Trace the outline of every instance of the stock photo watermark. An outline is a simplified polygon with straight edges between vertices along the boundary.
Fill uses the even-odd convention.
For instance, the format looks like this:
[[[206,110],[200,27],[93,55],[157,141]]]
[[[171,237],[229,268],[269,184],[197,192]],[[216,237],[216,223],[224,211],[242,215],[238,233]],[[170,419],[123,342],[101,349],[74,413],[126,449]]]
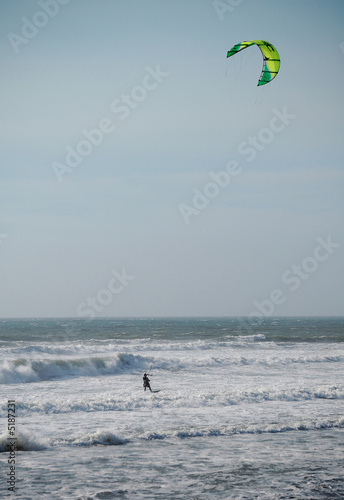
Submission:
[[[18,54],[21,45],[25,45],[38,34],[39,30],[45,27],[49,22],[53,18],[59,13],[62,6],[69,4],[73,0],[38,0],[37,5],[41,8],[32,15],[31,20],[25,17],[21,18],[22,25],[21,27],[20,34],[13,32],[8,32],[7,37],[15,53]]]
[[[65,174],[70,174],[80,165],[83,159],[90,156],[94,149],[102,144],[105,136],[114,132],[116,128],[112,120],[105,116],[99,123],[97,128],[89,130],[82,130],[83,138],[74,146],[67,145],[65,149],[66,153],[64,163],[56,161],[52,162],[51,166],[59,183],[63,182]],[[142,80],[141,85],[134,86],[128,94],[123,94],[118,98],[114,99],[111,104],[111,111],[118,116],[119,120],[123,121],[148,97],[149,93],[158,88],[161,83],[169,76],[169,73],[161,70],[159,65],[156,65],[155,69],[149,66],[145,67],[146,73]]]
[[[15,493],[16,491],[16,454],[17,448],[16,425],[16,404],[15,400],[8,400],[7,405],[7,412],[8,410],[7,419],[7,429],[9,437],[7,439],[7,448],[9,453],[7,462],[8,462],[9,469],[7,475],[8,491]]]
[[[213,0],[212,4],[221,22],[225,19],[225,15],[228,13],[232,13],[235,9],[237,7],[242,4],[243,0]]]
[[[204,185],[203,189],[193,188],[192,192],[193,194],[191,204],[179,203],[178,207],[184,222],[189,225],[192,216],[197,216],[210,204],[210,200],[216,198],[220,193],[224,189],[228,186],[232,178],[237,176],[244,170],[237,160],[231,160],[226,165],[225,170],[221,170],[217,172],[209,171],[209,176],[212,180]],[[269,122],[269,126],[263,128],[254,136],[250,136],[244,141],[240,142],[237,148],[237,152],[241,155],[246,157],[246,162],[251,162],[256,158],[257,154],[265,149],[274,139],[275,135],[281,133],[289,125],[290,121],[296,118],[296,115],[288,113],[285,105],[281,111],[276,108],[273,109],[273,116]]]
[[[276,288],[272,290],[268,297],[262,300],[254,300],[253,303],[254,308],[249,314],[247,319],[242,321],[240,329],[245,329],[249,331],[251,326],[254,324],[258,326],[262,321],[262,317],[271,317],[275,312],[278,307],[286,302],[288,297],[288,293],[297,291],[301,286],[303,282],[308,280],[318,269],[321,264],[329,259],[330,256],[341,246],[340,243],[333,241],[330,234],[326,238],[320,237],[316,237],[316,245],[311,255],[306,256],[300,263],[294,264],[288,269],[283,272],[281,276],[281,281],[285,286],[282,288]]]
[[[95,318],[97,314],[102,312],[113,300],[115,295],[122,293],[131,281],[135,279],[135,277],[127,274],[124,267],[120,273],[114,269],[110,270],[112,276],[109,281],[106,288],[100,289],[94,297],[87,297],[85,301],[79,304],[76,310],[79,317],[86,317],[90,320]]]
[[[8,238],[9,234],[7,233],[0,233],[0,246],[4,240]]]

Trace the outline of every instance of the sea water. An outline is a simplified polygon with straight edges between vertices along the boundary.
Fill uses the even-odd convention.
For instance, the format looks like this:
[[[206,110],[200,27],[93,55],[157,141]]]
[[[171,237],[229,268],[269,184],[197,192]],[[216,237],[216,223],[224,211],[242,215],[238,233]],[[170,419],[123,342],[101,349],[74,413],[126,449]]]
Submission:
[[[0,498],[10,495],[25,499],[214,499],[321,499],[344,498],[344,318],[266,318],[260,319],[230,318],[143,319],[56,319],[0,320],[1,461]],[[15,469],[11,470],[8,425],[8,401],[15,401]],[[149,372],[153,392],[143,390],[142,379],[144,372]],[[15,493],[8,489],[10,473],[15,482]]]

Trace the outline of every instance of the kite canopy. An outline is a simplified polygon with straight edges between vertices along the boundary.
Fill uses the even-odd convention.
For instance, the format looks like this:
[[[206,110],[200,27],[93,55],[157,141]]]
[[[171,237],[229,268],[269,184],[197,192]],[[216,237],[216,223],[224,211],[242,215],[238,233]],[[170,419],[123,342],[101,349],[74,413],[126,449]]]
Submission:
[[[264,59],[262,72],[258,82],[258,86],[266,84],[276,77],[280,67],[280,58],[278,53],[274,46],[268,42],[263,40],[252,40],[242,42],[234,46],[231,50],[227,52],[227,58],[248,47],[255,44],[259,47],[262,53]]]

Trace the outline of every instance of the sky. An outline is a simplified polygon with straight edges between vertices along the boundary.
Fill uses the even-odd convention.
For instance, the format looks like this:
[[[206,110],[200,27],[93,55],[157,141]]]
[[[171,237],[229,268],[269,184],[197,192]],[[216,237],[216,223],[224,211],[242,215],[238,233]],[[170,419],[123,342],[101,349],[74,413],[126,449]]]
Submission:
[[[0,317],[78,317],[83,318],[137,316],[343,316],[344,279],[344,194],[343,99],[344,69],[344,1],[337,0],[2,0],[0,4],[0,51],[2,74],[0,84],[1,126],[0,259],[1,264]],[[282,58],[279,75],[267,85],[257,87],[263,57],[255,45],[227,59],[227,51],[240,41],[265,39],[274,45]]]

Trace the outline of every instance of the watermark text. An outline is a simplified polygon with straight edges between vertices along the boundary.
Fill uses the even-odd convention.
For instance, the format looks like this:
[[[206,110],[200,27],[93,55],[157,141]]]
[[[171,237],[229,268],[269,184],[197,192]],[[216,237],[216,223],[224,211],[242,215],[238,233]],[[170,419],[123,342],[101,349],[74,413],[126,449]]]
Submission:
[[[213,0],[212,4],[221,22],[225,19],[225,15],[234,11],[236,7],[238,7],[241,3],[242,5],[243,0]]]
[[[65,5],[71,2],[71,0],[38,0],[37,3],[41,9],[36,11],[32,17],[31,20],[25,17],[21,17],[22,24],[20,34],[13,32],[8,32],[7,37],[15,53],[18,54],[21,45],[25,45],[38,34],[39,30],[47,25],[51,18],[53,18],[59,13],[61,6]]]
[[[226,165],[225,170],[221,170],[217,172],[209,171],[209,176],[213,181],[206,183],[202,189],[194,188],[192,189],[193,196],[190,204],[180,203],[178,206],[181,216],[186,224],[190,224],[191,217],[199,214],[210,204],[210,200],[216,198],[220,193],[224,189],[228,186],[232,178],[237,176],[244,170],[237,160],[231,160]],[[290,114],[284,105],[282,112],[276,108],[273,109],[273,115],[269,122],[268,127],[264,127],[255,136],[250,136],[244,141],[240,142],[237,148],[238,154],[244,156],[247,162],[252,162],[256,157],[258,153],[264,150],[273,140],[276,134],[281,133],[289,125],[290,121],[296,118],[296,115]]]
[[[104,117],[99,123],[97,127],[90,130],[83,129],[81,133],[83,137],[75,146],[67,145],[65,148],[66,152],[64,162],[54,161],[51,166],[59,183],[63,182],[65,174],[69,174],[79,167],[83,159],[90,156],[93,151],[102,144],[105,136],[114,132],[116,128],[110,117]],[[155,68],[149,66],[145,67],[146,73],[142,80],[142,84],[134,86],[128,94],[123,94],[118,98],[114,99],[111,104],[111,111],[118,116],[119,120],[124,120],[148,97],[149,93],[157,88],[170,74],[162,70],[158,64]]]
[[[86,298],[84,302],[80,303],[76,310],[79,317],[85,317],[92,319],[96,317],[97,313],[101,313],[113,300],[114,296],[123,292],[128,285],[130,281],[134,280],[135,277],[127,274],[124,267],[120,273],[114,269],[111,272],[111,277],[106,288],[99,290],[95,296]]]

